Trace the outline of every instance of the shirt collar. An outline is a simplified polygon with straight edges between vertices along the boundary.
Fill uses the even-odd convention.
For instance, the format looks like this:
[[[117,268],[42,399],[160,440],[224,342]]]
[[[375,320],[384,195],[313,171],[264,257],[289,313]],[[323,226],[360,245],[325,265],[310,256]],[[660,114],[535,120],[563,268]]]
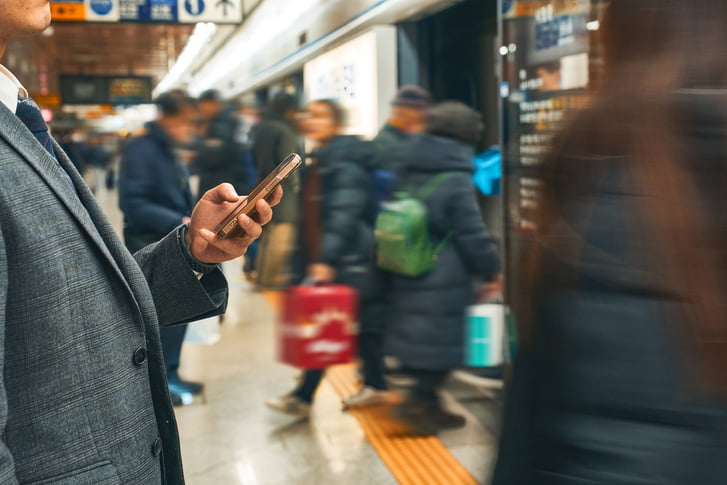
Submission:
[[[28,97],[27,91],[13,74],[0,63],[0,102],[4,104],[11,112],[15,113],[17,108],[18,96]]]

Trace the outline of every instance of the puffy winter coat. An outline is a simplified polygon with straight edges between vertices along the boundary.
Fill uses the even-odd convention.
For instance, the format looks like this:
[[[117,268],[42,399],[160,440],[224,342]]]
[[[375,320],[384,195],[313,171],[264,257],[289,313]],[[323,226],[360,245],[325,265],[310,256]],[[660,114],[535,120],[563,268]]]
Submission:
[[[316,160],[322,177],[320,207],[320,219],[322,226],[319,254],[315,261],[306,261],[305,214],[303,217],[294,264],[297,281],[302,279],[307,265],[311,263],[322,263],[335,267],[337,276],[336,282],[354,287],[359,292],[361,303],[361,319],[362,332],[380,332],[386,324],[388,313],[385,303],[387,292],[385,279],[375,268],[374,257],[373,224],[376,208],[372,187],[372,165],[376,153],[372,144],[353,136],[338,136],[324,148],[311,154]],[[303,170],[301,187],[305,187],[309,171]]]
[[[387,352],[401,360],[406,366],[423,369],[444,370],[463,365],[465,307],[473,303],[475,278],[491,282],[498,274],[500,265],[497,249],[489,235],[477,202],[474,185],[471,180],[473,166],[469,147],[451,139],[426,134],[413,137],[404,154],[405,168],[400,186],[415,194],[434,177],[443,172],[451,173],[425,201],[429,216],[430,230],[433,244],[437,244],[451,233],[451,238],[441,251],[434,270],[424,276],[413,278],[394,275],[392,283],[392,306],[391,325],[386,341]]]

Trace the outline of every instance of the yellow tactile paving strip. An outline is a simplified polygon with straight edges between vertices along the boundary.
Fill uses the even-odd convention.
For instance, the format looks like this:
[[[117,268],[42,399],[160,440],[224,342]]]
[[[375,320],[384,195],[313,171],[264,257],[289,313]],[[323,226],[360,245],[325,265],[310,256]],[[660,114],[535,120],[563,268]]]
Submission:
[[[423,437],[415,433],[409,428],[395,419],[390,414],[390,405],[349,410],[351,414],[356,417],[370,442],[398,482],[402,485],[478,485],[477,481],[451,454],[436,437]],[[358,388],[355,376],[355,365],[350,365],[335,366],[327,370],[326,377],[342,398],[356,392]]]
[[[478,485],[477,480],[459,463],[436,437],[422,437],[390,415],[390,408],[393,402],[389,405],[349,410],[357,420],[372,445],[397,481],[402,485]],[[355,368],[353,364],[330,367],[326,374],[327,379],[342,398],[354,394],[360,385],[356,383]],[[273,308],[280,310],[283,296],[281,292],[265,292],[266,298]]]

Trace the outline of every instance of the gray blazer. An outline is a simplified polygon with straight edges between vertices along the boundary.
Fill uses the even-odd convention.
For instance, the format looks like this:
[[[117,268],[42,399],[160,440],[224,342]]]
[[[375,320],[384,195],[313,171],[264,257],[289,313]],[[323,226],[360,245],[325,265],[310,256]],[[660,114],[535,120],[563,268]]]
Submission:
[[[166,385],[158,327],[223,312],[227,301],[227,285],[219,270],[204,276],[199,282],[184,258],[181,228],[132,256],[124,247],[67,156],[55,145],[58,161],[48,154],[13,113],[0,103],[0,377],[0,483],[65,484],[135,484],[184,483],[176,425]]]

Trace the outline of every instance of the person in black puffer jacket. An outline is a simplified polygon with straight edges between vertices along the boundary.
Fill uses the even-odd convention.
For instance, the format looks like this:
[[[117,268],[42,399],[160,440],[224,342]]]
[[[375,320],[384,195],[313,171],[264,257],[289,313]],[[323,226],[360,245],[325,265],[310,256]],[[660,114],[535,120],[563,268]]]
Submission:
[[[356,289],[359,296],[360,319],[359,354],[363,364],[364,386],[358,394],[345,401],[346,406],[381,404],[387,400],[386,386],[383,376],[382,353],[383,333],[389,313],[385,281],[374,266],[373,224],[377,209],[372,187],[372,166],[376,153],[373,145],[354,136],[345,136],[340,133],[345,125],[343,109],[334,101],[320,100],[311,102],[306,109],[307,117],[303,124],[304,135],[317,145],[311,156],[313,161],[302,173],[301,208],[302,217],[297,249],[293,258],[293,271],[299,281],[306,277],[317,283],[332,283],[348,285]],[[267,405],[275,410],[300,417],[307,417],[314,394],[326,369],[305,370],[300,385],[291,393],[268,401]]]
[[[475,301],[475,280],[479,279],[493,286],[486,291],[496,291],[500,268],[498,252],[488,232],[478,205],[472,180],[472,145],[478,140],[483,127],[480,114],[458,102],[448,101],[437,105],[428,112],[427,133],[415,136],[404,153],[405,171],[401,180],[402,187],[414,194],[442,172],[451,173],[424,202],[428,211],[432,244],[437,245],[451,234],[451,238],[440,252],[434,269],[426,275],[415,278],[393,275],[391,329],[387,332],[385,352],[400,360],[405,372],[415,380],[416,384],[405,402],[394,409],[394,414],[422,434],[435,434],[439,429],[463,426],[464,417],[444,411],[439,402],[437,391],[451,369],[462,366],[464,361],[464,327],[466,307]]]

